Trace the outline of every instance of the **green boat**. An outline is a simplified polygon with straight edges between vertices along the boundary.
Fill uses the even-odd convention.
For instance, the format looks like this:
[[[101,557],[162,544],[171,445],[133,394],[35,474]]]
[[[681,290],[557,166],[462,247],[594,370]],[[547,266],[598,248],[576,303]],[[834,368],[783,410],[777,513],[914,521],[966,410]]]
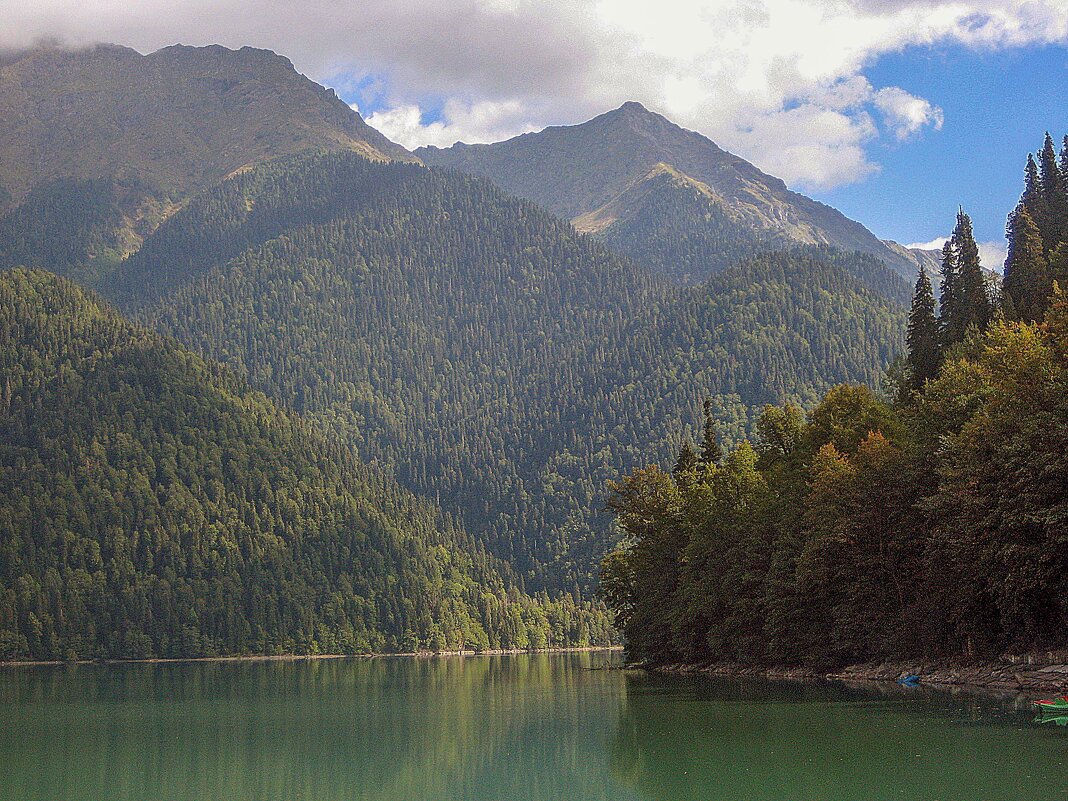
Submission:
[[[1062,727],[1068,727],[1068,715],[1043,715],[1041,714],[1035,718],[1035,722],[1044,725],[1051,724]]]
[[[1034,706],[1043,713],[1062,712],[1068,713],[1068,696],[1051,699],[1041,700],[1037,700],[1033,702]]]

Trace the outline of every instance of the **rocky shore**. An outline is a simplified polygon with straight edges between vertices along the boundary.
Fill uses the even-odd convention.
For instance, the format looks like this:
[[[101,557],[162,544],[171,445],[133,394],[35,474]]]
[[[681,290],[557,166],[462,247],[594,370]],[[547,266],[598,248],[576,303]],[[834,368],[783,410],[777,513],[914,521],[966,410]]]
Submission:
[[[1007,656],[1000,660],[984,662],[948,661],[903,661],[853,665],[828,671],[793,667],[762,667],[725,663],[658,665],[645,666],[648,670],[665,673],[740,676],[746,675],[787,679],[825,679],[849,681],[895,681],[907,675],[918,675],[923,685],[947,687],[980,687],[1013,691],[1027,694],[1052,693],[1068,693],[1068,653],[1050,653],[1041,655]]]

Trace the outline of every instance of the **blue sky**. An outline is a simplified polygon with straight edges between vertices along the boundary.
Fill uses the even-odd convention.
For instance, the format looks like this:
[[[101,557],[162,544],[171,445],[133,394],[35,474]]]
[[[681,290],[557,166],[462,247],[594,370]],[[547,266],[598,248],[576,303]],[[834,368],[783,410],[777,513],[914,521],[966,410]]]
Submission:
[[[978,238],[986,242],[1002,239],[1006,217],[1020,196],[1025,155],[1041,146],[1045,130],[1051,131],[1058,146],[1068,127],[1068,47],[1047,46],[984,52],[959,47],[913,48],[883,57],[864,72],[874,85],[896,85],[941,107],[945,118],[941,130],[928,129],[906,142],[878,141],[869,146],[870,158],[881,166],[880,172],[856,183],[812,195],[861,221],[879,236],[905,242],[925,242],[946,234],[952,226],[958,204],[972,216]]]

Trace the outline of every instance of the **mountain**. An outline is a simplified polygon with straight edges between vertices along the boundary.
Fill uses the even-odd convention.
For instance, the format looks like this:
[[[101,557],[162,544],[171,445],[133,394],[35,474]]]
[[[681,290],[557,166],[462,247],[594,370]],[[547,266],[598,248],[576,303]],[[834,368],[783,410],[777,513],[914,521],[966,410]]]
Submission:
[[[713,397],[728,439],[741,437],[763,402],[814,400],[824,388],[845,380],[875,381],[900,344],[907,288],[875,258],[816,249],[780,252],[725,271],[708,284],[685,290],[618,256],[531,203],[508,196],[486,181],[413,165],[373,163],[350,153],[290,157],[242,172],[191,201],[161,225],[105,286],[128,313],[207,357],[222,361],[278,402],[357,443],[364,460],[392,469],[400,483],[440,504],[496,555],[512,564],[530,590],[592,592],[596,563],[614,537],[600,509],[605,479],[641,459],[653,443],[677,440],[707,394]]]
[[[307,149],[350,150],[376,160],[415,160],[407,151],[383,137],[331,91],[298,74],[289,60],[270,51],[245,48],[171,46],[145,56],[126,47],[103,45],[81,50],[41,47],[19,53],[0,62],[0,266],[35,263],[63,273],[82,268],[86,281],[105,273],[186,198],[250,164]]]
[[[0,658],[182,657],[240,653],[352,653],[420,648],[501,647],[607,641],[604,617],[569,601],[537,601],[518,593],[506,567],[488,556],[448,519],[354,459],[348,447],[247,388],[239,379],[153,332],[130,323],[73,284],[42,271],[18,269],[0,273],[0,589]]]
[[[208,186],[250,163],[309,148],[350,149],[376,159],[411,159],[410,155],[369,126],[331,91],[298,74],[289,60],[268,50],[173,45],[145,56],[126,47],[103,45],[81,50],[36,47],[0,66],[0,185],[18,201],[33,188],[60,178],[88,179],[117,177],[150,185],[167,196],[182,195]]]
[[[692,434],[703,399],[711,398],[726,442],[744,438],[763,403],[812,402],[836,382],[875,381],[900,348],[907,285],[874,256],[797,243],[740,219],[720,201],[719,189],[681,158],[657,159],[641,172],[642,184],[590,207],[596,237],[482,179],[375,155],[362,147],[294,140],[289,153],[272,122],[263,131],[271,146],[248,155],[241,135],[232,139],[241,155],[214,172],[154,171],[108,164],[97,173],[70,163],[27,191],[15,190],[12,207],[0,219],[0,264],[43,267],[100,290],[138,325],[174,338],[211,366],[221,362],[239,384],[266,394],[273,410],[360,458],[382,481],[414,493],[474,547],[442,547],[486,559],[509,591],[538,593],[531,616],[560,610],[552,639],[591,637],[604,618],[576,603],[596,591],[596,565],[617,536],[603,510],[604,483],[659,449],[671,450]],[[217,57],[225,62],[211,81],[239,81],[245,58],[288,63],[260,51],[180,48],[173,53],[203,66]],[[117,138],[86,128],[85,154],[137,139],[155,118],[124,117],[128,131]],[[295,109],[307,86],[287,65],[292,81],[274,93],[272,108]],[[686,260],[721,259],[711,279],[702,266],[668,280],[654,268]],[[202,101],[201,81],[172,95],[175,114]],[[502,619],[488,611],[483,627],[492,643]],[[295,439],[263,446],[297,451],[314,448]],[[67,415],[57,397],[43,422]],[[383,641],[397,644],[397,630],[382,622]],[[104,57],[151,59],[133,54],[104,48]],[[219,154],[203,139],[206,164]],[[300,573],[315,556],[293,559]],[[602,225],[614,215],[633,225]]]
[[[922,266],[931,278],[937,293],[942,274],[942,251],[937,249],[910,248],[889,240],[884,240],[884,244],[903,258],[914,264],[914,273],[917,273]],[[993,276],[991,271],[986,271]]]
[[[915,261],[877,238],[863,226],[830,207],[788,189],[785,183],[721,148],[701,134],[684,129],[635,102],[631,102],[580,125],[552,127],[494,144],[476,145],[456,144],[449,148],[423,147],[414,152],[426,163],[489,178],[507,191],[534,201],[573,223],[578,230],[601,235],[623,252],[683,281],[701,280],[743,254],[800,244],[825,245],[876,256],[910,282],[915,276]]]

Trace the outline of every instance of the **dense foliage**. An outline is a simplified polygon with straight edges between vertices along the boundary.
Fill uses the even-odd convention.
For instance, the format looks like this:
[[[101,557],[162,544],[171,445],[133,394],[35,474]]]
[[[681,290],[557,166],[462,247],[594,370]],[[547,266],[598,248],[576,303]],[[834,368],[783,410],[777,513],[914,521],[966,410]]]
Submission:
[[[719,464],[703,462],[671,474],[654,467],[634,471],[613,486],[611,503],[628,535],[625,547],[606,558],[601,581],[634,657],[662,661],[716,660],[830,666],[859,661],[939,654],[994,655],[1005,650],[1060,646],[1068,616],[1068,541],[1068,303],[1062,298],[1043,326],[999,322],[960,349],[909,403],[893,406],[860,386],[835,387],[806,417],[797,407],[769,407],[761,418],[755,445],[743,443]]]
[[[488,183],[408,165],[382,165],[338,153],[283,161],[240,174],[171,217],[115,275],[112,293],[148,321],[199,352],[227,363],[281,404],[317,418],[357,443],[365,459],[393,468],[402,483],[441,504],[524,577],[529,589],[588,592],[612,535],[600,512],[604,482],[668,439],[678,440],[679,409],[697,409],[705,394],[713,394],[728,437],[742,436],[754,411],[767,402],[813,402],[827,387],[844,380],[876,380],[898,346],[903,312],[870,287],[906,289],[876,259],[815,250],[785,252],[752,260],[687,293],[666,285],[528,203],[508,198]]]
[[[633,200],[617,199],[612,206],[626,202],[628,209],[603,231],[603,239],[609,247],[656,271],[684,284],[699,283],[735,262],[760,252],[790,246],[790,240],[745,224],[732,217],[723,203],[708,194],[695,182],[680,178],[665,170],[654,176],[646,178],[643,184],[627,193],[641,195]]]
[[[1058,157],[1048,132],[1037,161],[1029,154],[1025,171],[1025,188],[1018,206],[1010,216],[1007,225],[1008,253],[1005,266],[1004,289],[1004,310],[1007,318],[1028,321],[1041,320],[1053,291],[1053,281],[1068,287],[1068,135]]]
[[[684,446],[670,474],[654,466],[633,471],[611,486],[610,505],[628,537],[602,564],[602,586],[634,657],[660,662],[708,660],[831,666],[860,661],[917,656],[993,656],[1004,652],[1064,646],[1068,613],[1068,298],[1048,274],[1021,279],[1024,254],[1044,256],[1063,242],[1036,225],[1027,200],[1039,171],[1031,160],[1024,200],[1010,219],[1011,246],[1004,294],[984,279],[969,217],[961,210],[954,233],[944,248],[942,290],[937,317],[930,279],[921,271],[909,319],[905,370],[892,373],[886,398],[858,385],[834,387],[807,415],[796,405],[767,406],[757,424],[753,443],[744,442],[724,458]],[[1057,166],[1047,151],[1047,172]]]
[[[522,595],[501,565],[448,520],[353,458],[349,448],[246,388],[240,381],[161,336],[131,324],[71,284],[44,272],[15,269],[0,277],[0,658],[140,657],[293,652],[299,653],[542,646],[609,641],[602,614],[564,595],[554,601]]]
[[[0,268],[19,266],[41,267],[58,274],[73,277],[83,284],[95,284],[120,262],[126,254],[137,249],[143,237],[161,218],[165,206],[146,185],[111,179],[72,180],[63,179],[35,188],[19,205],[0,217]]]

